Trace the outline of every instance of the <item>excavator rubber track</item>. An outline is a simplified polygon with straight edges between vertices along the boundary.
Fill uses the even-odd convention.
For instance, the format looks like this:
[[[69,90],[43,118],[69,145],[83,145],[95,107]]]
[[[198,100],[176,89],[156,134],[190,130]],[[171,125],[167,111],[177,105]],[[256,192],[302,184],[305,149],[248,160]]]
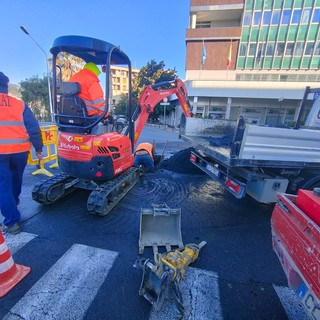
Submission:
[[[87,210],[93,214],[103,216],[107,215],[113,208],[135,185],[139,180],[140,175],[141,177],[141,172],[137,167],[133,167],[128,170],[122,174],[102,184],[92,192],[89,197],[87,203]]]
[[[66,185],[74,180],[75,178],[70,176],[66,173],[62,173],[49,179],[34,186],[32,193],[32,199],[41,204],[48,205],[56,202],[77,189],[73,187],[67,188],[66,189]]]

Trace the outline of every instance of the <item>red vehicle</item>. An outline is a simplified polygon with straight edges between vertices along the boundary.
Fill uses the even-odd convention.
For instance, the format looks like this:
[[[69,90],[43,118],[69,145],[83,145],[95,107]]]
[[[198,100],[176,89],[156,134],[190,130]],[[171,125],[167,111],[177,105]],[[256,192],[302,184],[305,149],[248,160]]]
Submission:
[[[131,63],[127,55],[116,46],[101,40],[79,36],[64,36],[56,39],[51,50],[53,57],[53,107],[56,122],[59,128],[58,147],[58,157],[59,167],[63,173],[35,186],[32,193],[33,199],[41,204],[52,204],[78,188],[85,189],[92,191],[88,199],[87,208],[92,214],[106,215],[137,182],[140,175],[138,168],[133,167],[134,161],[134,147],[149,116],[154,110],[155,106],[165,98],[176,94],[185,116],[190,117],[190,112],[186,89],[183,82],[179,79],[148,86],[144,89],[139,99],[137,107],[132,113],[131,92]],[[101,116],[89,117],[84,103],[77,95],[80,86],[76,83],[63,82],[61,76],[61,67],[57,65],[58,55],[63,52],[81,58],[85,63],[92,62],[106,70],[105,89],[105,109]],[[114,125],[106,123],[104,119],[109,109],[110,91],[111,86],[110,65],[127,65],[129,73],[129,83],[128,106],[129,112],[132,116],[125,134],[118,133]],[[96,134],[92,134],[92,129],[102,121],[105,125],[102,131]]]
[[[281,263],[288,280],[288,284],[296,293],[301,300],[307,314],[310,319],[320,319],[320,188],[315,188],[314,191],[304,190],[299,190],[297,195],[279,194],[277,202],[273,211],[271,222],[272,230],[272,240],[273,248],[277,255]]]

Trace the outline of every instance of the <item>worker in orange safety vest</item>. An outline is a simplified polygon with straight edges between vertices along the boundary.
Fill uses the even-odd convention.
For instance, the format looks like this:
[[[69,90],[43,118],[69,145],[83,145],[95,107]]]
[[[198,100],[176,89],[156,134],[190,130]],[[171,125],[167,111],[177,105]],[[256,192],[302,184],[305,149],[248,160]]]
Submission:
[[[35,149],[35,153],[39,160],[43,159],[43,155],[42,151],[43,145],[39,124],[30,108],[21,100],[13,97],[8,94],[8,88],[9,78],[1,72],[0,73],[0,170],[0,209],[4,218],[3,225],[1,225],[1,230],[12,234],[16,234],[20,232],[20,227],[19,223],[21,215],[17,207],[19,204],[19,197],[21,192],[23,173],[27,163],[28,153],[32,144]]]
[[[147,142],[143,143],[141,143],[137,146],[134,154],[135,158],[134,161],[134,165],[135,167],[144,166],[152,170],[153,171],[155,167],[154,165],[155,145]]]
[[[78,95],[84,102],[86,106],[87,110],[89,116],[98,115],[100,116],[104,112],[105,106],[104,94],[98,77],[101,72],[95,63],[89,62],[84,65],[83,69],[78,72],[72,76],[69,80],[69,82],[76,82],[80,84],[80,91]],[[108,113],[104,116],[107,117]]]

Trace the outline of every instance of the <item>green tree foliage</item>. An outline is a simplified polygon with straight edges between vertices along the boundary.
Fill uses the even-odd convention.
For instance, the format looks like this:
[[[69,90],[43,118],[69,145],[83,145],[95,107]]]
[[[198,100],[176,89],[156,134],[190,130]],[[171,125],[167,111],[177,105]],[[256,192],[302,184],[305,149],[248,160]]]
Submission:
[[[37,75],[30,78],[20,82],[21,90],[21,97],[24,102],[30,107],[38,121],[50,121],[50,112],[49,99],[48,88],[47,75],[40,79]]]
[[[169,69],[165,70],[165,64],[162,60],[158,63],[154,60],[152,60],[147,63],[147,65],[141,68],[138,75],[133,79],[133,106],[137,106],[138,99],[145,86],[152,84],[155,84],[161,82],[175,80],[177,77],[175,68],[174,70]],[[159,103],[155,108],[153,113],[149,117],[150,120],[155,121],[159,118],[159,116],[163,114],[163,107]],[[173,107],[167,105],[166,110],[166,114],[169,114]]]
[[[114,109],[116,115],[127,115],[125,116],[129,117],[128,111],[128,95],[123,93],[120,97],[117,104],[116,105]]]
[[[62,81],[68,81],[71,76],[75,73],[82,69],[85,63],[85,61],[78,57],[77,57],[65,52],[60,52],[57,57],[56,65],[61,68],[56,69],[57,75],[60,75],[60,70],[61,72]]]

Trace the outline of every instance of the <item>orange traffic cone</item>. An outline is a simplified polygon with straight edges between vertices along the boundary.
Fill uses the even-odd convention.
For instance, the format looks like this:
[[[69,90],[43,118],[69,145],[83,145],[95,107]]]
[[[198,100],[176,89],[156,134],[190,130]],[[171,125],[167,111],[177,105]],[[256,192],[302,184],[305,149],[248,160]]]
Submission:
[[[15,285],[19,282],[31,271],[31,267],[24,266],[17,264],[15,264],[10,252],[5,242],[2,232],[0,232],[0,298],[7,294]]]

